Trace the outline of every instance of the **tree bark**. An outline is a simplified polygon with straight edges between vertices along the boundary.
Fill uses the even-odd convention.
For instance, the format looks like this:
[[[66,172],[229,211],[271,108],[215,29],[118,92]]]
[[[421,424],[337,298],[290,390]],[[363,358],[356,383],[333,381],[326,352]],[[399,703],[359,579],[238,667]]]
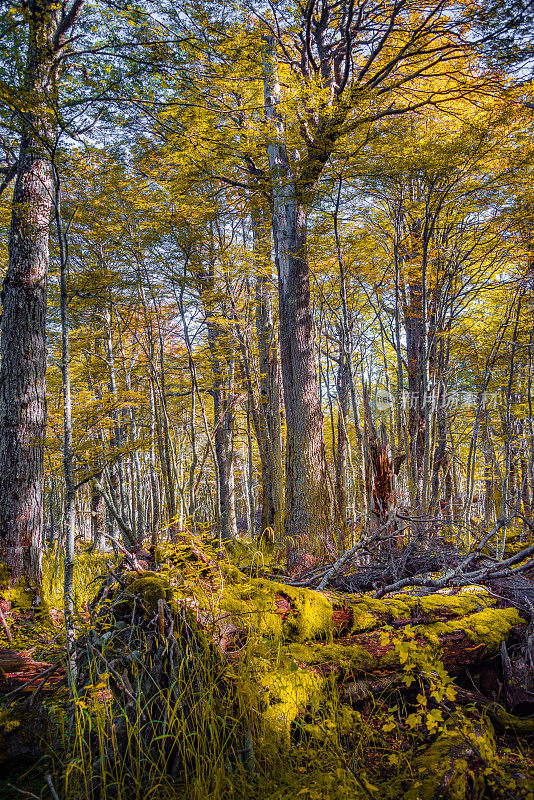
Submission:
[[[331,526],[331,498],[328,485],[323,430],[323,417],[319,399],[315,366],[314,330],[310,292],[310,274],[307,256],[307,209],[298,191],[295,177],[284,140],[284,124],[278,111],[279,95],[275,41],[273,37],[264,37],[264,87],[266,116],[272,121],[274,138],[268,145],[267,150],[272,181],[274,250],[278,276],[281,362],[287,430],[286,449],[286,502],[284,524],[284,535],[291,548],[306,539],[315,540]]]
[[[214,414],[214,445],[217,469],[217,486],[219,513],[219,535],[222,541],[234,540],[237,535],[237,527],[235,503],[234,456],[234,413],[233,409],[235,357],[233,345],[222,326],[217,323],[213,294],[214,294],[215,276],[213,246],[210,244],[210,259],[209,272],[203,277],[202,301],[205,311],[208,344],[213,378],[213,388],[211,392],[213,398]]]
[[[106,512],[104,499],[94,486],[91,491],[90,505],[91,521],[91,540],[96,551],[103,552],[105,548],[105,529],[104,531]]]
[[[10,569],[12,581],[25,577],[40,582],[43,515],[43,444],[46,422],[46,286],[49,255],[49,225],[54,193],[50,156],[50,145],[55,133],[50,106],[55,94],[57,52],[54,42],[61,16],[61,5],[50,0],[28,3],[29,24],[27,57],[23,90],[31,110],[25,111],[12,205],[12,216],[9,237],[9,263],[1,294],[3,304],[0,341],[0,555]]]
[[[387,430],[383,422],[378,431],[373,419],[366,387],[364,385],[365,436],[367,443],[367,449],[369,465],[367,472],[367,476],[369,484],[369,503],[370,521],[373,528],[379,529],[383,528],[384,532],[380,544],[380,549],[383,553],[386,545],[391,543],[391,534],[395,527],[394,517],[396,505],[396,494],[394,464],[389,444]],[[389,530],[385,527],[388,522],[392,523]]]
[[[265,218],[264,209],[252,203],[252,209],[253,241],[256,276],[256,331],[259,355],[259,373],[260,407],[259,422],[257,434],[262,473],[262,532],[271,527],[278,539],[281,539],[284,496],[282,458],[281,405],[281,383],[280,366],[276,343],[270,285],[272,275],[270,226]]]
[[[236,538],[237,532],[235,505],[235,495],[233,433],[234,424],[232,412],[223,393],[219,388],[213,391],[215,431],[214,440],[218,467],[219,483],[220,518],[220,535],[223,541],[230,541]]]
[[[349,389],[349,369],[345,355],[345,350],[343,346],[340,350],[336,383],[338,403],[337,444],[335,466],[335,486],[336,498],[340,519],[343,524],[347,523],[348,500],[347,495],[347,459],[349,443],[348,437],[349,409],[350,396]]]
[[[441,379],[439,387],[437,417],[437,440],[433,459],[432,474],[431,497],[429,507],[431,516],[436,512],[443,489],[450,488],[450,471],[449,454],[447,446],[448,436],[448,425],[445,405],[446,397],[446,388],[445,381]],[[452,495],[451,491],[445,491],[444,499],[441,503],[441,508],[445,521],[450,524],[452,520]],[[439,478],[440,470],[442,474],[442,485]]]
[[[61,348],[61,364],[63,399],[63,424],[64,428],[63,451],[63,468],[65,485],[64,542],[64,614],[68,671],[71,694],[74,690],[74,683],[76,679],[76,665],[74,654],[75,631],[73,625],[74,603],[74,570],[76,514],[73,463],[72,408],[70,372],[70,355],[67,277],[68,261],[67,241],[62,221],[60,183],[57,167],[54,162],[53,167],[54,189],[54,213],[59,243],[60,261],[60,290]]]

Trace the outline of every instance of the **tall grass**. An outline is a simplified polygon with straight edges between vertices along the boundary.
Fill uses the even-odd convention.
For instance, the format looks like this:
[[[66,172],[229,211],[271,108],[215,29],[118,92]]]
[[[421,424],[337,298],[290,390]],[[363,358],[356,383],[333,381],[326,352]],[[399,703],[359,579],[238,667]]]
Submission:
[[[264,688],[258,681],[257,655],[260,647],[252,634],[239,656],[227,662],[215,659],[202,645],[185,647],[171,683],[158,683],[155,677],[161,664],[146,659],[138,630],[129,636],[131,651],[121,653],[135,668],[128,673],[138,676],[130,697],[113,690],[121,678],[108,669],[88,636],[85,687],[67,704],[61,718],[61,746],[54,754],[53,783],[61,800],[199,800],[226,798],[310,798],[328,797],[337,800],[369,796],[346,759],[348,739],[353,739],[351,749],[355,748],[362,732],[340,736],[336,723],[337,699],[333,682],[329,696],[306,710],[306,723],[293,731],[290,739],[272,726],[273,715],[265,715],[266,700]],[[84,552],[75,558],[74,595],[78,611],[95,596],[101,578],[114,566],[113,556]],[[44,565],[44,597],[51,606],[62,607],[62,557],[52,552],[47,555]],[[164,648],[159,650],[161,660],[170,656]]]
[[[198,591],[206,604],[200,611],[204,621],[202,631],[196,631],[189,609],[177,604],[172,613],[171,635],[166,627],[158,640],[158,626],[145,615],[136,615],[134,600],[129,627],[119,609],[124,595],[104,601],[104,614],[85,627],[85,657],[80,669],[86,674],[75,695],[59,712],[60,746],[54,750],[51,782],[59,800],[249,800],[396,800],[410,790],[413,798],[422,777],[416,773],[418,755],[428,749],[431,739],[425,726],[415,730],[405,724],[415,698],[367,696],[370,706],[362,715],[343,702],[334,676],[301,706],[290,728],[284,720],[284,703],[272,704],[261,675],[300,676],[300,665],[280,662],[280,652],[268,660],[262,624],[248,626],[247,644],[230,659],[222,659],[210,640],[209,621],[216,618],[218,591]],[[77,557],[75,568],[75,596],[78,609],[95,596],[100,580],[114,564],[113,557],[85,552]],[[511,795],[507,776],[508,762],[500,756],[483,764],[494,800],[530,798],[527,790],[518,785]],[[193,586],[213,579],[200,576],[206,565],[180,561],[187,546],[171,548],[167,568],[181,574],[182,585]],[[51,555],[45,560],[45,598],[50,605],[61,606],[62,560]],[[520,747],[509,758],[524,760]],[[251,574],[262,560],[252,558]],[[443,768],[437,762],[429,771]],[[425,695],[424,680],[418,689]],[[170,625],[170,602],[166,619]]]
[[[116,557],[110,553],[102,553],[90,550],[85,550],[76,554],[74,565],[74,581],[73,594],[75,607],[79,610],[94,597],[99,579],[105,577],[117,562]],[[55,547],[46,550],[43,559],[43,584],[44,599],[50,607],[61,609],[63,605],[63,586],[64,558],[62,550]]]
[[[239,702],[223,706],[216,700],[217,686],[206,684],[200,697],[191,682],[182,686],[180,692],[162,691],[146,705],[138,701],[134,708],[114,708],[103,686],[98,687],[92,697],[77,697],[72,728],[64,734],[66,758],[58,768],[56,782],[62,800],[200,800],[231,798],[238,800],[289,800],[295,798],[349,800],[376,796],[367,786],[364,763],[356,756],[356,741],[362,739],[363,730],[354,730],[353,735],[343,738],[337,733],[335,697],[327,715],[321,707],[307,713],[307,725],[289,742],[285,742],[269,725],[261,713],[261,696],[247,667],[244,663],[234,674]],[[119,737],[116,732],[118,716],[122,723]],[[311,738],[305,731],[315,727],[315,733]],[[173,774],[176,764],[186,768]],[[158,719],[153,713],[159,707]]]

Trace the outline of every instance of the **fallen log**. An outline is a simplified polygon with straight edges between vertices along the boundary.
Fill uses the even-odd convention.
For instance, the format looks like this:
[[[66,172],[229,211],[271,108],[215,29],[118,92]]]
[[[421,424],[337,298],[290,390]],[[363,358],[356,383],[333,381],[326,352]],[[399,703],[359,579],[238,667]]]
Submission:
[[[31,652],[20,652],[10,649],[0,649],[0,695],[4,696],[18,693],[29,694],[37,691],[48,693],[56,690],[65,680],[65,671],[60,662],[53,664],[46,662],[35,661],[31,656]]]
[[[10,649],[0,649],[0,679],[7,673],[16,673],[34,670],[40,668],[46,668],[51,665],[47,663],[34,661],[30,652],[20,652]]]
[[[11,649],[0,649],[0,676],[7,672],[16,672],[22,670],[29,663],[35,663],[31,658],[15,651]]]
[[[471,704],[487,711],[493,722],[502,729],[507,731],[511,731],[524,736],[534,736],[534,718],[521,718],[510,713],[501,705],[494,701],[489,699],[480,692],[473,690],[467,690],[460,687],[456,686],[455,691],[456,696],[455,701],[463,705]]]
[[[495,598],[482,588],[476,594],[465,590],[454,595],[437,594],[420,597],[402,594],[383,599],[347,596],[292,587],[261,579],[241,580],[234,575],[234,584],[225,586],[221,594],[220,604],[227,622],[229,615],[242,640],[253,632],[262,634],[277,648],[283,643],[283,651],[300,663],[315,666],[333,664],[343,673],[360,674],[399,669],[402,663],[402,655],[406,648],[425,649],[441,659],[450,672],[458,673],[498,653],[501,644],[514,632],[526,624],[515,608],[497,608]]]

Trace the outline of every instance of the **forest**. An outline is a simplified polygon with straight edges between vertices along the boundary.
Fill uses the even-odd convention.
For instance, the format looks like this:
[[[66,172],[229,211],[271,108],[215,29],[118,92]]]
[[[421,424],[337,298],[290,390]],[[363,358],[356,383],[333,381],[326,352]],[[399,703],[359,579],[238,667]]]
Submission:
[[[534,800],[534,6],[527,0],[0,0],[0,800],[479,800]]]

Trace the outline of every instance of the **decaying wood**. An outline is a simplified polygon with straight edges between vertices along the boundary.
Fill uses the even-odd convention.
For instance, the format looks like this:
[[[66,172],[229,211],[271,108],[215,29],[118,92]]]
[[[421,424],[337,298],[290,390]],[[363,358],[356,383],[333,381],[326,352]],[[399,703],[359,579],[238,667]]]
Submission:
[[[419,587],[430,592],[453,587],[467,586],[476,584],[485,586],[517,607],[524,609],[534,608],[534,582],[529,576],[534,575],[534,545],[529,545],[520,551],[500,561],[488,557],[484,550],[492,539],[511,520],[499,520],[491,530],[485,534],[469,553],[463,554],[440,536],[420,543],[416,538],[403,547],[391,547],[387,558],[376,559],[376,546],[378,537],[387,526],[382,526],[370,536],[364,538],[345,553],[332,565],[304,576],[292,585],[316,587],[320,590],[328,588],[338,591],[351,593],[373,591],[375,597],[380,598],[396,592]],[[368,558],[371,553],[375,558]]]
[[[14,672],[19,672],[28,667],[34,667],[37,663],[28,655],[23,654],[11,649],[0,649],[0,674]]]
[[[47,692],[52,691],[64,680],[65,672],[60,663],[52,664],[45,662],[35,661],[31,656],[31,652],[18,652],[12,649],[0,649],[0,695],[14,694],[16,692],[31,693],[37,690]]]

